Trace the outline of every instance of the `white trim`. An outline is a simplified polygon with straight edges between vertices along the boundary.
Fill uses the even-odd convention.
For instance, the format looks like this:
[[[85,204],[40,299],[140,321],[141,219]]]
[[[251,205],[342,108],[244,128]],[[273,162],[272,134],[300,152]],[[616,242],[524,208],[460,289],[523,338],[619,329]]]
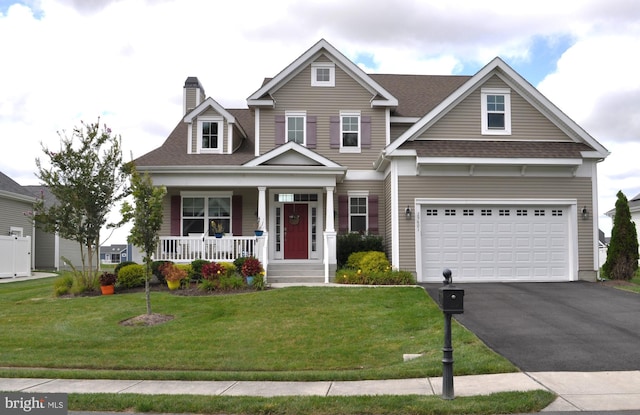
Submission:
[[[383,98],[372,101],[372,106],[387,106],[396,107],[399,101],[389,92],[376,82],[357,65],[347,58],[339,51],[325,40],[321,39],[272,79],[255,92],[248,97],[247,102],[248,106],[274,106],[276,102],[272,99],[266,99],[263,97],[278,89],[282,83],[286,82],[290,77],[300,72],[324,50],[334,62],[339,67],[349,74],[369,91],[371,92],[372,96],[380,96]]]
[[[242,166],[247,167],[257,167],[289,151],[294,151],[308,158],[321,166],[328,167],[341,168],[342,166],[301,145],[294,142],[288,142],[283,145],[279,146],[268,152],[247,162]]]
[[[400,236],[399,225],[399,197],[398,190],[399,192],[398,175],[398,163],[391,163],[390,168],[391,216],[391,245],[392,267],[398,270],[400,266],[399,245]]]
[[[212,98],[208,98],[200,104],[186,115],[183,119],[184,122],[191,122],[208,108],[212,108],[214,110],[229,123],[236,123],[235,117],[231,114]]]
[[[354,180],[354,181],[359,180],[373,180],[380,181],[384,180],[385,175],[384,172],[380,172],[373,170],[352,170],[350,169],[346,172],[345,181]]]
[[[361,153],[362,145],[362,128],[361,111],[340,111],[340,153]],[[343,118],[346,117],[358,117],[358,128],[357,132],[358,136],[358,141],[357,146],[344,146],[344,135]]]
[[[568,212],[567,217],[567,222],[569,235],[567,239],[568,243],[569,264],[568,269],[569,274],[568,279],[575,282],[578,278],[578,232],[577,228],[578,214],[577,199],[496,199],[482,198],[472,199],[450,198],[416,198],[414,206],[416,214],[416,223],[420,222],[418,214],[421,210],[422,205],[433,205],[442,206],[446,205],[461,206],[493,206],[497,205],[524,206],[561,206],[567,208]],[[417,226],[415,235],[416,251],[416,268],[417,280],[421,282],[425,282],[422,272],[422,242],[420,226]]]
[[[233,152],[233,124],[229,123],[227,123],[227,149],[226,154],[232,154]],[[223,148],[223,152],[224,154],[224,150]]]
[[[220,116],[202,116],[197,118],[197,153],[202,154],[206,153],[221,154],[223,153],[224,141],[224,119]],[[217,123],[218,127],[217,147],[213,148],[202,148],[202,127],[204,122]]]
[[[187,134],[187,154],[193,154],[192,147],[193,149],[193,123],[188,123],[187,126],[188,129]]]
[[[335,63],[331,62],[315,62],[311,64],[311,87],[335,87]],[[319,81],[317,78],[317,70],[321,68],[329,69],[329,81]]]
[[[259,151],[260,145],[260,108],[256,108],[255,110],[254,131],[255,129],[254,148],[254,156],[257,157],[260,155],[260,149]]]
[[[289,118],[302,118],[303,122],[302,123],[303,132],[302,143],[296,143],[306,147],[307,125],[307,116],[306,111],[285,111],[285,142],[289,142]]]
[[[385,146],[389,146],[391,139],[391,112],[389,108],[388,108],[386,109],[385,110]]]
[[[511,135],[511,112],[510,89],[506,88],[481,88],[481,133],[484,135]],[[487,106],[487,98],[489,95],[502,96],[504,97],[504,128],[500,129],[492,129],[488,127],[488,116],[489,112]]]
[[[387,155],[405,142],[419,136],[446,113],[469,95],[492,75],[497,75],[528,102],[540,111],[555,125],[570,136],[576,142],[583,142],[594,148],[601,158],[605,158],[610,154],[608,150],[565,114],[534,87],[502,60],[496,57],[471,78],[412,126],[388,147]]]
[[[369,228],[369,191],[348,191],[347,193],[348,201],[347,206],[348,204],[348,228],[349,232],[355,232],[351,228],[351,220],[352,216],[365,216],[365,231],[368,232]],[[365,214],[352,214],[351,209],[351,198],[365,198],[365,206],[366,210]]]
[[[598,220],[599,216],[598,201],[597,170],[597,163],[593,163],[591,180],[592,186],[592,197],[591,206],[592,212],[590,212],[593,229],[593,262],[594,270],[596,273],[596,280],[600,278],[599,250],[597,241],[599,241],[599,231]]]

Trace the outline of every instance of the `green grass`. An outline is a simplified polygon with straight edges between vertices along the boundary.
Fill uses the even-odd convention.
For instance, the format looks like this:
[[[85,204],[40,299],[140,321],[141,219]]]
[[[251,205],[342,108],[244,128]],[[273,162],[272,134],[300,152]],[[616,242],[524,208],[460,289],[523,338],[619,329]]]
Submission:
[[[423,289],[414,287],[362,288],[297,287],[234,295],[208,296],[178,296],[165,292],[152,292],[153,312],[176,316],[172,321],[154,327],[124,327],[118,322],[145,313],[144,293],[89,297],[57,298],[52,296],[53,278],[0,285],[0,333],[1,366],[13,374],[19,369],[32,376],[43,371],[29,368],[65,369],[56,376],[78,376],[156,379],[267,380],[352,380],[440,376],[442,368],[443,318],[437,306]],[[455,375],[510,372],[517,370],[508,361],[490,350],[470,332],[454,323]],[[423,357],[403,363],[404,353],[424,353]]]
[[[164,292],[152,292],[153,312],[176,316],[172,321],[153,327],[124,327],[118,322],[145,313],[144,294],[65,298],[53,298],[53,278],[0,285],[0,377],[112,378],[118,379],[241,380],[350,380],[442,376],[443,317],[438,308],[423,289],[413,287],[357,288],[290,288],[236,295],[184,297]],[[545,391],[503,393],[443,400],[438,396],[274,397],[186,396],[115,394],[69,394],[70,410],[175,413],[296,414],[489,414],[539,411],[553,401],[554,395]],[[471,333],[454,322],[455,375],[509,372],[517,371],[513,365],[487,348]],[[403,363],[402,353],[424,353],[423,357]]]
[[[174,395],[96,394],[69,394],[69,410],[168,413],[245,414],[309,415],[404,414],[424,415],[520,413],[537,412],[550,404],[555,397],[552,393],[540,390],[531,392],[510,392],[474,397],[459,397],[453,400],[444,400],[436,396],[421,396],[417,395],[395,396],[383,395],[379,396],[323,397],[304,397],[294,396],[269,398],[249,397],[218,397]]]

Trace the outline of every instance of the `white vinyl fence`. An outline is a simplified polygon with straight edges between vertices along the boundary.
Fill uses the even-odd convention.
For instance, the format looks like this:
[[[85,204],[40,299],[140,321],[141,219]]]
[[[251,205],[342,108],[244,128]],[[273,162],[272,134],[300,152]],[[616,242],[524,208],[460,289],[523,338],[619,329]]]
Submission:
[[[31,276],[31,242],[30,237],[4,236],[0,236],[0,278],[27,276]]]

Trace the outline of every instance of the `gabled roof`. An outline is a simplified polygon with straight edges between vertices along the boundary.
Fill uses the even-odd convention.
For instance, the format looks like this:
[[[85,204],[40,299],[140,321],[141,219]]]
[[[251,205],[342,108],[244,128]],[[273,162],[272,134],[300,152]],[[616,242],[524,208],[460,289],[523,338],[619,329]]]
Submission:
[[[325,55],[343,70],[351,76],[372,94],[373,98],[371,104],[373,106],[383,106],[394,107],[398,105],[398,99],[395,97],[361,69],[325,40],[321,39],[303,54],[273,78],[269,80],[259,89],[246,99],[249,106],[273,106],[274,104],[271,94],[275,92],[291,78],[300,72],[321,55]]]
[[[244,164],[244,166],[251,167],[255,167],[263,165],[294,166],[311,166],[315,167],[342,168],[342,166],[323,156],[301,145],[294,142],[287,142],[287,143],[277,147],[266,153]]]
[[[244,137],[248,136],[241,125],[237,123],[235,117],[227,110],[223,107],[216,101],[212,97],[207,98],[195,108],[185,115],[183,121],[188,123],[192,122],[194,118],[198,116],[210,108],[212,109],[222,116],[228,123],[235,124]]]
[[[386,148],[386,154],[390,154],[406,142],[413,140],[421,134],[491,77],[497,75],[506,83],[520,94],[523,98],[547,117],[553,123],[575,141],[584,143],[591,147],[594,151],[583,153],[583,157],[603,158],[608,155],[609,151],[566,115],[535,88],[501,59],[496,57],[435,107],[397,139]]]
[[[6,175],[0,171],[0,194],[6,197],[10,197],[14,199],[25,201],[34,201],[34,195],[25,188]]]

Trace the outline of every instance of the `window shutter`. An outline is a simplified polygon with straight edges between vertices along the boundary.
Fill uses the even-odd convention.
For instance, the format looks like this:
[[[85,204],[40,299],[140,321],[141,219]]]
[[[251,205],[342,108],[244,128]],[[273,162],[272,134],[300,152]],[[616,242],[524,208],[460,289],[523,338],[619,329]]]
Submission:
[[[369,233],[377,235],[379,233],[378,218],[378,195],[368,195],[368,220],[369,230],[368,228]]]
[[[307,125],[306,126],[307,129],[306,134],[306,146],[309,148],[316,148],[316,141],[317,131],[316,124],[317,116],[307,116],[306,121]]]
[[[242,214],[243,210],[242,201],[242,195],[232,195],[232,221],[231,232],[236,236],[242,236],[242,220],[243,222]]]
[[[330,116],[330,148],[340,148],[340,116]]]
[[[361,148],[371,148],[371,116],[361,116]]]
[[[181,222],[181,196],[177,195],[173,195],[175,196],[171,196],[171,206],[170,210],[171,214],[170,223],[170,231],[172,236],[180,236]]]
[[[349,206],[348,199],[348,195],[338,195],[338,229],[340,233],[347,233],[349,230],[349,214],[348,210]]]
[[[276,145],[280,145],[285,143],[285,116],[283,115],[276,115],[275,118],[275,141]]]

